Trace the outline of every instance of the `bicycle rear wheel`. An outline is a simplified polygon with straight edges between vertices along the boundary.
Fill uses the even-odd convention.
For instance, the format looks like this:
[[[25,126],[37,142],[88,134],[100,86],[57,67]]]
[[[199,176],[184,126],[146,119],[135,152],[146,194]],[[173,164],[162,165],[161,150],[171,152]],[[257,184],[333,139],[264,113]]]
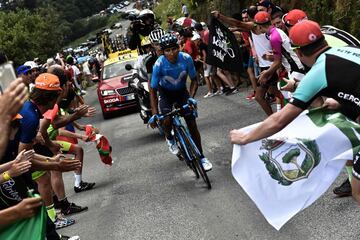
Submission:
[[[188,151],[192,156],[192,160],[191,162],[197,173],[201,176],[203,180],[206,184],[208,189],[211,189],[211,184],[206,172],[203,167],[201,161],[202,156],[201,156],[200,152],[188,133],[187,134],[183,128],[181,129],[180,130],[182,135],[186,143]]]

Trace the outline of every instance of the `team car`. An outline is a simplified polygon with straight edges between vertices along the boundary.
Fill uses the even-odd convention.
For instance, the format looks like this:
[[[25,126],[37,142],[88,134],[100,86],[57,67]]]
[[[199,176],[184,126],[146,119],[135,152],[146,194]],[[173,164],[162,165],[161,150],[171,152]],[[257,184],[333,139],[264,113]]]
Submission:
[[[109,54],[109,57],[103,64],[100,80],[98,86],[97,92],[103,115],[104,119],[108,118],[113,112],[117,112],[131,108],[136,108],[137,106],[136,95],[135,97],[134,89],[128,86],[128,81],[132,76],[131,72],[129,72],[125,69],[125,65],[128,64],[134,65],[138,57],[138,53],[137,50],[125,50]]]

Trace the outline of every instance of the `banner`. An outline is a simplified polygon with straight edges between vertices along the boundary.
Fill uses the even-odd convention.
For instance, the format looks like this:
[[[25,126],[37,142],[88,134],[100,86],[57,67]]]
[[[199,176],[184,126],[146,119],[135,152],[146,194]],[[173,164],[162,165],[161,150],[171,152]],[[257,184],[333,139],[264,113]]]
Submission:
[[[239,45],[233,33],[226,27],[220,22],[216,18],[212,18],[211,23],[209,27],[209,40],[207,56],[206,62],[211,65],[218,67],[221,69],[226,70],[233,72],[244,72],[243,68],[242,55],[240,51]]]
[[[328,189],[341,171],[346,161],[357,157],[360,146],[360,126],[339,113],[334,113],[329,110],[321,109],[316,109],[309,111],[305,111],[284,129],[271,137],[242,146],[234,145],[232,160],[232,173],[235,179],[254,202],[269,223],[278,230],[288,221],[299,212],[312,204]],[[255,128],[258,124],[241,129],[246,132]]]
[[[7,226],[3,229],[0,229],[0,239],[13,240],[44,240],[45,236],[47,217],[47,213],[44,205],[38,209],[37,214],[31,218],[24,219]]]

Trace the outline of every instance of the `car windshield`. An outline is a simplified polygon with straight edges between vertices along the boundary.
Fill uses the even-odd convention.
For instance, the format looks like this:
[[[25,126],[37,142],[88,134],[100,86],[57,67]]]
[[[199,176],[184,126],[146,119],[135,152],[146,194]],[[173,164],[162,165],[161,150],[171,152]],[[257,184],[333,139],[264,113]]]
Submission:
[[[104,70],[102,75],[102,79],[104,80],[131,73],[125,69],[125,65],[128,64],[134,65],[135,61],[136,60],[130,60],[128,61],[124,61],[118,62],[105,66],[104,65]]]

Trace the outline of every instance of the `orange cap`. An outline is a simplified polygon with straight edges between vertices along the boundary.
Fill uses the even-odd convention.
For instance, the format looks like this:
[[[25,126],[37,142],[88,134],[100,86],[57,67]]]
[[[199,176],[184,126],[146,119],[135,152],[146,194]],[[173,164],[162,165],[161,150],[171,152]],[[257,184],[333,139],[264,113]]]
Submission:
[[[304,20],[304,21],[298,23],[293,26],[290,30],[289,36],[292,44],[296,46],[301,47],[309,45],[315,42],[324,37],[321,31],[319,24],[313,21],[308,20]]]
[[[44,90],[57,91],[62,90],[60,87],[60,83],[59,79],[56,75],[48,73],[42,73],[36,78],[35,83],[35,88],[41,89]]]
[[[293,9],[283,16],[283,21],[285,25],[290,26],[290,27],[295,25],[295,24],[304,20],[307,20],[307,16],[305,12],[299,9]]]
[[[19,114],[18,113],[15,117],[14,116],[12,120],[15,121],[13,120],[18,120],[24,118]]]
[[[257,13],[254,17],[254,19],[255,23],[260,25],[270,22],[271,20],[270,14],[264,11],[261,11]]]

